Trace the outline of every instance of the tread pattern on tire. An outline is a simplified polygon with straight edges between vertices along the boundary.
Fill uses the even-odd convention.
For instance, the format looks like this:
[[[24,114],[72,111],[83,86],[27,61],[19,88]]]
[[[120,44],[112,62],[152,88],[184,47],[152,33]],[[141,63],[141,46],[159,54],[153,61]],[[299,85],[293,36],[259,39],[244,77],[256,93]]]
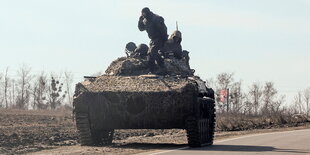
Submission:
[[[204,117],[202,113],[199,118],[193,117],[188,118],[186,121],[186,127],[188,143],[190,147],[200,147],[206,145],[212,145],[213,143],[214,136],[215,118],[215,103],[211,102],[204,105],[208,106],[203,108],[206,115]],[[199,102],[206,102],[206,99],[202,98],[199,98]]]
[[[88,116],[88,114],[82,113],[77,113],[76,116],[76,124],[80,138],[80,141],[81,145],[92,146],[107,145],[112,144],[114,132],[114,130],[92,130],[90,126],[91,126],[90,123]]]
[[[208,142],[206,142],[210,145],[214,144],[213,143],[214,137],[216,118],[215,120],[216,116],[216,114],[215,103],[211,103],[207,105],[210,107],[208,107],[209,111],[208,112],[210,120],[209,123],[209,127]]]
[[[187,133],[188,143],[190,147],[199,147],[200,145],[200,136],[198,128],[198,124],[197,120],[193,117],[189,118],[186,121],[187,131],[186,129]]]
[[[88,114],[80,113],[76,113],[76,124],[80,138],[80,141],[81,145],[93,145],[92,137],[90,128],[90,124],[88,118]]]

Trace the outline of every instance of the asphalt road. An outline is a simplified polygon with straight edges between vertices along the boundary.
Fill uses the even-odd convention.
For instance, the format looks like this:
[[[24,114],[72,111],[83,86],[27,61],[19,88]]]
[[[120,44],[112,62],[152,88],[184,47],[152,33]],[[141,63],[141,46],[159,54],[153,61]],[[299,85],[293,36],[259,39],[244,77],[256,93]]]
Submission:
[[[294,155],[292,154],[301,155],[306,154],[310,155],[310,129],[305,130],[297,130],[293,131],[279,132],[263,134],[259,134],[246,136],[230,139],[220,141],[216,141],[213,146],[208,146],[200,148],[190,148],[186,147],[175,150],[169,150],[158,152],[152,153],[148,153],[154,155],[234,155],[232,154],[239,155],[250,155],[255,154],[255,155],[259,154],[268,155]]]

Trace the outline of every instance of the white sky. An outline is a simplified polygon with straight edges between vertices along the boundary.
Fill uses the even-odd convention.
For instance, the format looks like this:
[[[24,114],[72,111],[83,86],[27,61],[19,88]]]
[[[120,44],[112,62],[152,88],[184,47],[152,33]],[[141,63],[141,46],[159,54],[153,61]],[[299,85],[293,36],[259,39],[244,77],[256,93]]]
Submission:
[[[15,77],[17,68],[24,63],[32,67],[32,74],[38,74],[42,70],[53,72],[72,71],[75,76],[75,82],[82,80],[82,75],[90,75],[100,71],[104,71],[113,60],[124,55],[124,47],[127,42],[145,43],[149,42],[146,32],[140,32],[137,27],[137,22],[142,8],[147,6],[154,12],[164,17],[169,33],[175,30],[175,21],[179,22],[179,27],[183,35],[183,49],[190,51],[190,64],[203,79],[213,77],[222,72],[235,72],[235,79],[242,79],[245,86],[257,81],[274,81],[281,94],[287,95],[287,100],[291,101],[298,91],[310,86],[310,0],[218,0],[214,1],[208,0],[196,0],[188,1],[182,0],[132,1],[118,0],[109,1],[103,0],[55,0],[51,1],[33,0],[0,0],[0,73],[4,72],[6,67],[10,66],[10,75]]]

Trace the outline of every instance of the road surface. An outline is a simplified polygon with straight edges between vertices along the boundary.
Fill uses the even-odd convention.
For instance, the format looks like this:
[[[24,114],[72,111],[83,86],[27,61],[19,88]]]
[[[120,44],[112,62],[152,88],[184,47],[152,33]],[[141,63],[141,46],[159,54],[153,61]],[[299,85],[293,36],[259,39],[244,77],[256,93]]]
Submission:
[[[239,155],[249,155],[256,154],[254,155],[260,154],[269,155],[291,155],[295,154],[297,155],[301,155],[305,154],[310,155],[310,129],[305,130],[300,130],[281,132],[270,133],[264,134],[260,134],[245,136],[237,138],[224,140],[215,142],[214,145],[200,148],[191,148],[185,147],[174,150],[158,151],[146,153],[146,154],[157,155],[234,155],[232,154]]]

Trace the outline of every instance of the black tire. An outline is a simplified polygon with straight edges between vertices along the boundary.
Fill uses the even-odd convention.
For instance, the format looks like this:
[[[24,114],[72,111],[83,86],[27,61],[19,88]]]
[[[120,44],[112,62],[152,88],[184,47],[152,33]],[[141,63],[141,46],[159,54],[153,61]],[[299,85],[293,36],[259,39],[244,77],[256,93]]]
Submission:
[[[76,118],[76,124],[79,135],[79,137],[81,145],[91,145],[93,144],[92,133],[91,135],[90,125],[88,117],[88,114],[82,113],[77,113],[75,114]]]
[[[78,132],[80,137],[80,141],[81,145],[88,146],[94,146],[107,145],[112,144],[113,137],[114,133],[114,130],[97,130],[91,129],[90,121],[87,113],[76,113],[76,124]]]
[[[209,127],[208,139],[207,143],[210,145],[214,144],[213,143],[215,130],[216,117],[216,114],[215,103],[213,99],[207,98],[206,100],[208,107],[207,105],[208,113],[208,119],[210,120],[208,125]]]
[[[108,145],[112,144],[114,132],[114,130],[103,130],[99,131],[100,133],[98,135],[98,139],[99,145]]]
[[[214,100],[209,98],[198,98],[198,102],[200,105],[199,111],[199,115],[194,117],[194,116],[189,117],[186,121],[186,129],[187,133],[188,145],[191,147],[199,147],[207,145],[212,145],[213,143],[214,136],[215,118],[215,109]]]

